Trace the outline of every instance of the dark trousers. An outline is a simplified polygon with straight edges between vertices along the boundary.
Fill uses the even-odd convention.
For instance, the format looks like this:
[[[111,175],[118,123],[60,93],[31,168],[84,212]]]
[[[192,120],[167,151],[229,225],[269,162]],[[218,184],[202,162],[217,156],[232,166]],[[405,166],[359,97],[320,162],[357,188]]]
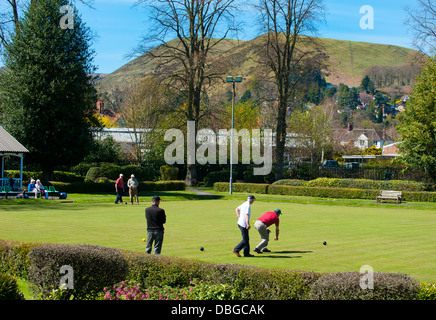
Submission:
[[[117,194],[116,201],[115,199],[115,204],[119,203],[117,202],[120,201],[122,205],[123,201],[122,199],[123,191],[125,190],[119,189],[118,188]]]
[[[239,252],[242,250],[243,250],[244,257],[245,256],[246,256],[250,253],[249,236],[249,230],[246,230],[248,229],[241,227],[238,223],[238,226],[240,230],[242,235],[242,239],[240,243],[234,248],[234,251]]]
[[[164,236],[164,232],[160,230],[148,230],[147,233],[146,252],[150,254],[152,250],[153,246],[153,241],[154,243],[154,254],[160,254],[161,252],[163,241]]]

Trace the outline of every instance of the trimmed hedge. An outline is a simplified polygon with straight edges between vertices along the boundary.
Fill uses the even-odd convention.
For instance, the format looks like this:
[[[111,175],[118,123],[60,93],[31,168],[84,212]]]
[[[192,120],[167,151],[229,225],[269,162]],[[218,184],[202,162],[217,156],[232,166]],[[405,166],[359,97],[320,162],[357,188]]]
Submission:
[[[422,182],[409,181],[397,180],[383,181],[379,180],[359,179],[348,179],[326,178],[318,178],[313,180],[305,182],[302,186],[309,187],[322,187],[345,188],[365,189],[382,190],[415,191],[424,191],[426,186]]]
[[[398,273],[389,273],[373,272],[373,289],[370,288],[362,289],[359,283],[363,275],[358,272],[342,272],[328,274],[318,279],[311,288],[310,299],[315,300],[413,300],[417,298],[420,289],[419,282],[415,280],[407,275]]]
[[[233,183],[232,186],[232,191],[237,192],[242,192],[253,193],[264,194],[268,193],[268,190],[269,184],[265,184],[245,183]],[[218,191],[224,192],[225,191],[229,191],[229,184],[231,183],[225,182],[218,182],[214,184],[213,190]]]
[[[14,270],[21,270],[15,265],[21,265],[30,270],[27,278],[34,286],[35,291],[45,297],[51,297],[58,288],[62,276],[59,272],[61,267],[65,265],[72,266],[74,273],[74,289],[65,290],[55,298],[64,299],[92,299],[98,297],[105,287],[110,287],[122,281],[136,282],[144,288],[161,287],[187,288],[194,279],[212,287],[218,284],[230,286],[234,292],[238,292],[238,299],[251,300],[290,300],[320,299],[325,300],[338,299],[345,300],[368,299],[378,300],[403,299],[425,299],[430,300],[435,298],[434,284],[419,285],[417,281],[407,275],[396,273],[374,273],[374,289],[360,289],[360,281],[362,276],[359,272],[323,273],[290,270],[270,269],[234,264],[217,264],[191,259],[157,255],[151,255],[141,252],[87,245],[52,245],[15,243],[1,240],[0,247],[2,272],[14,274]],[[15,257],[27,263],[14,263]],[[16,251],[21,253],[16,255],[4,254]],[[14,250],[15,247],[30,249],[28,250]],[[20,271],[22,275],[28,274]]]
[[[295,196],[305,196],[325,198],[367,199],[374,199],[379,195],[380,189],[365,189],[336,187],[318,187],[298,186],[274,184],[270,185],[262,184],[251,184],[235,183],[232,190],[236,192],[266,194],[273,194]],[[418,191],[403,191],[402,197],[404,201],[429,202],[436,202],[436,192]],[[217,191],[224,192],[229,190],[229,183],[224,182],[214,183],[213,191]]]
[[[32,248],[29,253],[30,268],[28,280],[34,284],[33,290],[38,294],[49,295],[60,287],[61,276],[60,271],[62,266],[70,266],[73,271],[72,277],[74,281],[73,285],[74,289],[67,290],[66,299],[91,299],[97,297],[102,288],[106,286],[110,286],[125,279],[128,271],[128,266],[119,249],[106,248],[101,246],[81,245],[67,245],[57,244],[55,245],[43,245]]]
[[[55,186],[56,190],[63,192],[70,193],[111,193],[115,192],[114,185],[115,181],[105,182],[103,179],[102,182],[97,183],[91,182],[80,182],[68,183],[62,182],[50,181],[49,184]],[[184,181],[139,181],[138,192],[147,191],[181,191],[185,190],[186,186]]]

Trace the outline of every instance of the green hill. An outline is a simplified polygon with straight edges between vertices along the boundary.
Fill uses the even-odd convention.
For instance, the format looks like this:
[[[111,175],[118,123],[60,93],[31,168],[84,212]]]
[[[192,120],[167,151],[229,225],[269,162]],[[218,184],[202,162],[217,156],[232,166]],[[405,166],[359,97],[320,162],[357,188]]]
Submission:
[[[349,86],[355,86],[359,85],[366,69],[372,66],[401,66],[409,63],[416,57],[417,51],[399,46],[350,41],[319,38],[320,44],[324,47],[328,60],[328,67],[326,79],[329,83],[336,84],[343,83]],[[222,71],[223,75],[241,75],[247,78],[258,76],[260,68],[258,58],[265,42],[265,34],[250,41],[236,40],[224,40],[217,46],[215,51],[209,55],[209,62]],[[116,90],[124,91],[130,83],[134,82],[143,77],[154,72],[158,63],[149,59],[146,55],[142,55],[100,80],[98,86],[100,92],[112,92]],[[158,47],[152,50],[159,50]]]

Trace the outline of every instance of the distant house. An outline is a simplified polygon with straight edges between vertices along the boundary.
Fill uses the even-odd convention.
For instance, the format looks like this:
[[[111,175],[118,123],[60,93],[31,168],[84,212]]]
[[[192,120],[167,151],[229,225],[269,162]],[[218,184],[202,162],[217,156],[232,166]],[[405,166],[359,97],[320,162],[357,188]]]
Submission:
[[[378,148],[382,148],[386,143],[391,143],[391,142],[386,135],[385,131],[379,132],[374,129],[354,129],[352,123],[348,123],[348,127],[345,129],[333,129],[333,139],[340,145],[345,146],[350,144],[362,150],[374,146]]]
[[[382,155],[386,157],[397,157],[400,155],[398,146],[400,143],[401,142],[396,142],[394,143],[388,144],[384,146],[383,147]]]
[[[117,122],[120,119],[121,115],[117,113],[112,110],[108,109],[105,108],[103,100],[98,100],[96,104],[96,113],[102,117],[103,117],[107,118],[109,122],[113,124]]]
[[[23,175],[22,177],[23,167],[23,158],[24,154],[29,152],[26,148],[13,137],[0,125],[0,147],[1,169],[1,174],[0,183],[1,187],[8,186],[15,190],[22,190],[22,183]],[[4,174],[5,168],[5,157],[9,157],[7,156],[12,156],[20,158],[20,178],[12,178],[14,179],[5,178]]]

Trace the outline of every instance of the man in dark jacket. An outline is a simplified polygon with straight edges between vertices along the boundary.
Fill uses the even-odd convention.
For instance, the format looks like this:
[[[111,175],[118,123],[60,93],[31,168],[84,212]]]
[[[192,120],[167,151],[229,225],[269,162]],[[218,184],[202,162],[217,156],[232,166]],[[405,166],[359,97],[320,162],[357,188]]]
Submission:
[[[161,208],[159,206],[161,199],[159,196],[153,196],[152,201],[152,205],[145,209],[145,215],[147,222],[147,233],[146,252],[150,254],[152,249],[152,245],[154,241],[154,254],[160,254],[162,246],[164,233],[164,228],[163,226],[166,222],[166,218],[165,211]]]

